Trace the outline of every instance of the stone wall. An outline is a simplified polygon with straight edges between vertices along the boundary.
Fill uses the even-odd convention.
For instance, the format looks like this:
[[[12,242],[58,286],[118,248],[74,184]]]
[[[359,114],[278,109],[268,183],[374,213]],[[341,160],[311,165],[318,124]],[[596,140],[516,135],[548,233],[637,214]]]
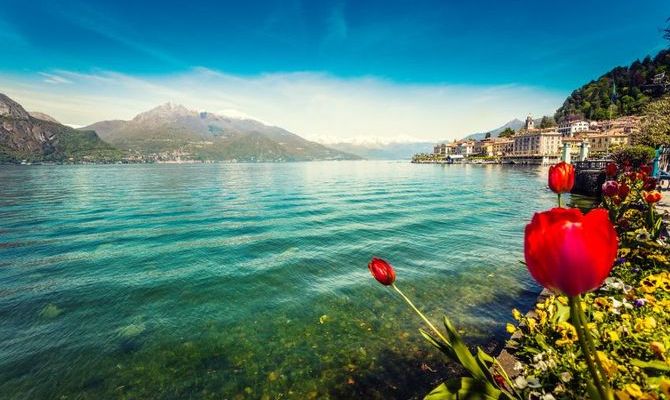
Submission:
[[[600,196],[602,184],[605,182],[605,173],[601,170],[592,170],[587,169],[575,171],[575,184],[573,188],[572,193],[590,196]]]

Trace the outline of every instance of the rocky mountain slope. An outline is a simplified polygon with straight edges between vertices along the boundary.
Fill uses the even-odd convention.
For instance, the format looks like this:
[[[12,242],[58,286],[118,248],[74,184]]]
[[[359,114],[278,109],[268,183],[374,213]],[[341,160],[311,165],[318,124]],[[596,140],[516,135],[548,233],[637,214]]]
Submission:
[[[56,162],[69,161],[111,161],[121,158],[121,153],[100,139],[94,131],[80,131],[49,120],[34,117],[19,104],[4,94],[0,94],[0,162],[41,161],[52,161]]]
[[[180,159],[209,160],[264,161],[299,161],[356,159],[360,157],[312,142],[279,127],[269,126],[255,120],[232,118],[211,113],[190,110],[181,105],[168,103],[138,115],[130,121],[114,120],[98,122],[81,129],[96,131],[103,139],[122,149],[145,154],[179,155]]]

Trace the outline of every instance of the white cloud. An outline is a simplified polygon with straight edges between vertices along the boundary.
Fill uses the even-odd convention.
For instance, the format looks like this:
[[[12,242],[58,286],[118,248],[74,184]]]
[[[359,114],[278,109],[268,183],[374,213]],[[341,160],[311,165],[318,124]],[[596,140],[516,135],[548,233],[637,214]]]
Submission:
[[[69,84],[73,82],[58,75],[41,72],[40,72],[39,74],[43,76],[44,77],[43,82],[49,83],[52,84]]]
[[[345,79],[313,72],[277,73],[249,77],[226,74],[203,68],[198,68],[182,74],[141,77],[112,72],[85,74],[66,71],[53,71],[33,76],[0,74],[0,90],[30,109],[44,112],[67,124],[80,126],[107,119],[130,119],[139,113],[169,101],[182,104],[192,109],[226,113],[229,109],[232,117],[250,117],[285,128],[307,138],[334,141],[346,140],[379,141],[435,140],[457,138],[473,132],[490,130],[515,117],[522,117],[529,113],[538,116],[552,113],[560,105],[566,94],[537,88],[517,85],[484,86],[436,84],[426,85],[396,83],[371,77]],[[55,81],[69,84],[54,85]]]

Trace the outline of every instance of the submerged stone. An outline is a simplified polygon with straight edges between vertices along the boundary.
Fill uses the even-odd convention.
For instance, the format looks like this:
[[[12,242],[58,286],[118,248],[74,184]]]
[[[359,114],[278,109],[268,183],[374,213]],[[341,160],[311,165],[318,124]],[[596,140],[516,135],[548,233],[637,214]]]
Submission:
[[[58,317],[63,311],[62,310],[62,309],[55,305],[50,303],[43,308],[40,313],[40,316],[44,318],[49,318],[49,319]]]

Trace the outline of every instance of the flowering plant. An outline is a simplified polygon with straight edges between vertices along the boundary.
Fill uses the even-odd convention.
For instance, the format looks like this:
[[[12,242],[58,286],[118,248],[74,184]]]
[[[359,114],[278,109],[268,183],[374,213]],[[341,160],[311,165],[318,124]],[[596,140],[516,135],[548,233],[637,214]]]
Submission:
[[[438,330],[402,292],[395,284],[395,273],[391,265],[380,259],[373,259],[368,267],[379,283],[393,287],[431,329],[420,333],[433,345],[463,366],[470,376],[446,381],[425,397],[431,400],[469,398],[506,399],[514,398],[551,400],[588,397],[601,400],[670,399],[670,312],[670,245],[657,239],[662,223],[653,209],[659,195],[646,167],[635,170],[608,165],[606,171],[610,179],[603,187],[603,207],[583,214],[578,210],[561,208],[561,194],[569,191],[574,181],[574,169],[562,164],[550,169],[549,186],[558,196],[559,207],[536,214],[526,228],[524,245],[525,263],[531,275],[547,289],[532,311],[524,315],[516,309],[511,313],[517,324],[507,324],[507,331],[513,335],[508,343],[518,361],[512,371],[503,369],[498,361],[478,348],[474,354],[466,346],[449,320],[444,318],[445,334]],[[633,216],[645,216],[640,223]]]

